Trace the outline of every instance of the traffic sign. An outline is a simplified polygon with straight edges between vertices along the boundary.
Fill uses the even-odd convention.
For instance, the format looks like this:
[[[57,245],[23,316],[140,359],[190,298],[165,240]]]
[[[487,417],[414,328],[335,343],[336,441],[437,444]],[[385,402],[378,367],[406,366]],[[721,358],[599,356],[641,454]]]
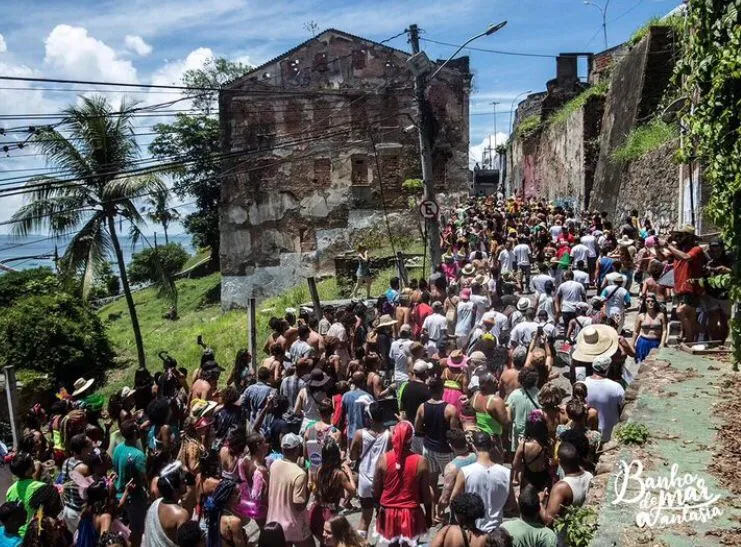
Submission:
[[[439,205],[435,201],[429,200],[425,200],[420,203],[419,209],[421,214],[423,218],[428,219],[433,219],[438,217],[439,211]]]

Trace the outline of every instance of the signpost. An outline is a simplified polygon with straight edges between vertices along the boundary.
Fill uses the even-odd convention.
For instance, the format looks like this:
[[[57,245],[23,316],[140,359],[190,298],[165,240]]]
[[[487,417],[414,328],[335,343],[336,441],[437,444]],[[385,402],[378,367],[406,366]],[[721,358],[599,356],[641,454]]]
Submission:
[[[438,217],[439,211],[439,205],[435,201],[431,200],[425,200],[420,203],[419,208],[422,217],[428,220],[435,219]]]

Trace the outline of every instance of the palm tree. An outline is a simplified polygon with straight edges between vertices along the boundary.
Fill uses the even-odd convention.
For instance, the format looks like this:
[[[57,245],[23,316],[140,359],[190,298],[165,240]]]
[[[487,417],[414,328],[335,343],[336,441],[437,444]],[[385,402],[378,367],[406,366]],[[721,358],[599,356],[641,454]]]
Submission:
[[[53,177],[37,177],[27,183],[30,199],[12,217],[14,234],[23,235],[48,227],[53,236],[76,231],[60,260],[60,271],[69,274],[83,272],[82,283],[83,298],[88,298],[97,267],[109,259],[110,251],[114,252],[133,328],[139,366],[146,367],[143,343],[135,306],[130,289],[122,250],[115,228],[117,219],[130,220],[133,236],[141,235],[139,227],[144,221],[133,202],[137,197],[167,190],[163,182],[149,172],[132,174],[139,151],[132,126],[133,105],[123,101],[117,110],[102,97],[81,97],[80,104],[62,110],[64,135],[56,129],[44,130],[33,137],[32,142],[40,148],[49,164],[65,174],[61,179]]]
[[[163,191],[155,193],[146,199],[146,205],[141,211],[146,214],[147,219],[162,226],[164,231],[165,243],[169,244],[168,235],[168,226],[173,222],[179,220],[180,215],[177,209],[168,207],[168,203],[170,195],[169,191],[166,189]]]

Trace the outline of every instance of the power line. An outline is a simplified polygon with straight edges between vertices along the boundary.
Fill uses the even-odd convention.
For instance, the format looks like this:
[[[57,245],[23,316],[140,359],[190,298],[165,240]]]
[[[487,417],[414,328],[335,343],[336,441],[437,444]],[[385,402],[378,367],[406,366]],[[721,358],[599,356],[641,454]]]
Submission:
[[[49,189],[59,190],[85,186],[86,182],[80,181],[78,177],[64,180],[44,181],[36,181],[29,179],[25,181],[14,181],[5,185],[14,185],[9,188],[0,188],[0,197],[8,197],[32,193],[38,190]],[[174,168],[184,166],[201,160],[196,159],[192,160],[174,161],[141,167],[126,171],[112,170],[113,171],[89,173],[88,177],[97,178],[111,175],[111,181],[132,176],[138,176],[170,171]],[[300,144],[304,144],[337,136],[354,130],[351,124],[348,128],[338,131],[282,143],[273,146],[269,149],[261,150],[262,149],[224,153],[215,155],[212,159],[218,161],[232,157],[242,155],[246,152],[253,154],[263,154],[270,151]],[[386,116],[368,123],[378,123],[394,116]],[[178,157],[190,157],[186,154]],[[131,163],[136,163],[140,160],[135,160]],[[306,134],[306,130],[301,133]]]
[[[323,150],[321,153],[313,152],[302,156],[285,158],[269,163],[238,171],[242,174],[265,169],[276,165],[304,159],[324,154]],[[24,220],[34,220],[75,212],[85,211],[89,207],[76,207],[70,209],[49,213],[35,215]],[[104,205],[126,200],[131,200],[155,194],[155,192],[145,192],[135,195],[122,198],[106,200],[102,200],[95,205]],[[240,165],[249,160],[245,159],[238,162],[233,166],[225,170],[220,174],[212,178],[212,180],[218,180],[232,175],[231,171],[234,171]],[[10,220],[0,222],[0,226],[18,224],[20,220]],[[379,134],[383,135],[398,131],[398,129],[394,128]],[[191,184],[181,186],[181,189],[197,184],[201,181],[195,181]],[[329,160],[333,162],[341,161],[345,159],[340,157]]]
[[[272,139],[277,139],[279,142],[273,145],[272,148],[280,148],[290,145],[307,143],[337,135],[324,133],[331,130],[352,125],[352,121],[350,120],[344,122],[322,128],[310,129],[305,129],[301,131],[292,133],[286,133],[278,135],[257,135],[257,137],[268,137]],[[0,196],[8,192],[13,192],[30,189],[26,184],[34,182],[35,175],[29,179],[27,174],[0,179],[0,187],[13,185],[13,188],[0,188]],[[181,159],[186,160],[190,155],[184,154],[185,155],[157,156],[152,156],[144,158],[139,158],[130,162],[133,164],[143,164],[149,162],[167,160],[176,160]],[[91,174],[90,176],[100,177],[108,175],[118,175],[122,173],[117,170],[112,171],[104,171]],[[227,158],[234,154],[240,154],[241,152],[216,154],[213,159],[218,162],[221,159]],[[280,142],[280,140],[287,137],[291,137],[298,135],[305,137],[292,142]],[[188,161],[173,161],[169,164],[164,165],[179,166],[187,164],[198,160],[192,160]],[[69,170],[61,170],[57,169],[57,174],[71,176],[77,174]],[[395,116],[393,116],[388,116],[373,118],[370,123],[380,122]],[[42,187],[50,183],[48,182],[39,181],[38,187]],[[155,171],[158,165],[153,165],[146,168]],[[76,177],[70,181],[79,181]],[[34,144],[38,141],[31,141],[30,144]],[[55,142],[53,141],[43,141],[46,142]],[[69,182],[67,181],[57,181],[60,182]],[[41,172],[39,176],[44,175]]]
[[[463,49],[503,55],[526,57],[555,59],[558,55],[546,54],[541,54],[500,50],[496,50],[469,46],[465,46]],[[420,37],[420,40],[440,45],[458,48],[460,47],[460,45],[447,42],[432,40],[434,39],[424,38]]]

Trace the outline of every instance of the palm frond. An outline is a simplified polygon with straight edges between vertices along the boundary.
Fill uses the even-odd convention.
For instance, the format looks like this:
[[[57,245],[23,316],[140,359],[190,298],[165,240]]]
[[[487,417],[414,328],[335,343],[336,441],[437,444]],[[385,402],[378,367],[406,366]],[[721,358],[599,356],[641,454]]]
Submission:
[[[87,299],[93,284],[96,268],[103,262],[108,260],[112,251],[112,244],[108,232],[104,229],[106,218],[102,211],[98,211],[85,224],[70,241],[60,261],[60,268],[65,276],[73,277],[80,272],[83,272],[83,282],[82,287],[83,299]]]
[[[11,216],[12,227],[12,233],[21,236],[25,236],[31,233],[43,230],[49,226],[53,235],[57,235],[76,228],[90,212],[93,208],[86,208],[84,203],[79,196],[56,196],[42,199],[38,199],[24,205]]]
[[[118,178],[107,182],[102,192],[101,197],[106,201],[130,200],[145,194],[154,194],[167,190],[165,183],[157,177],[152,175],[143,175],[136,177]]]
[[[158,258],[156,248],[153,255],[155,271],[157,275],[157,281],[154,283],[158,290],[158,296],[165,298],[174,306],[177,306],[177,300],[178,298],[177,289],[173,279],[166,272]],[[137,238],[142,237],[146,240],[146,238],[136,226],[132,225],[130,232],[130,235]],[[137,233],[136,237],[133,233]]]
[[[47,164],[71,175],[67,178],[75,178],[85,180],[93,174],[91,166],[81,150],[76,146],[66,137],[54,129],[48,129],[39,132],[33,136],[30,142],[36,146],[45,157]],[[58,192],[63,192],[68,185],[60,185],[58,187]]]

